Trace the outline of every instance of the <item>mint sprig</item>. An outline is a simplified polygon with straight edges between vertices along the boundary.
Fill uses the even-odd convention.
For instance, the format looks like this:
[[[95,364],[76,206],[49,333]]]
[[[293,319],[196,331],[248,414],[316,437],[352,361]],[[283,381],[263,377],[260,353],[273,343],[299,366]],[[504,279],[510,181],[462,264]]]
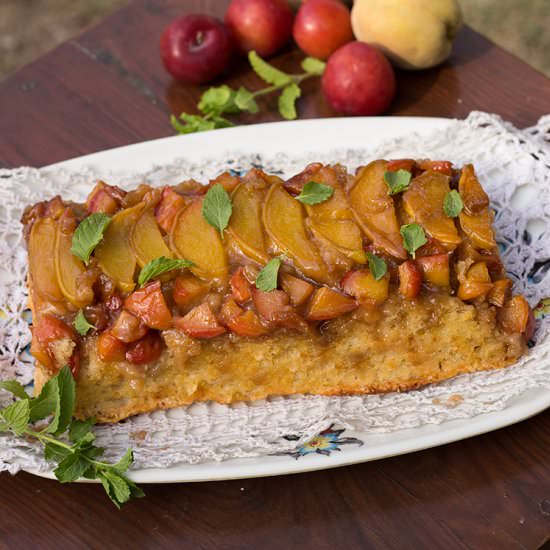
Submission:
[[[73,325],[76,331],[82,336],[87,335],[88,331],[96,328],[94,325],[89,323],[85,316],[84,312],[81,310],[79,310],[73,322]]]
[[[461,196],[457,190],[450,190],[446,195],[444,199],[443,209],[446,216],[450,218],[454,218],[458,216],[463,209],[464,205]]]
[[[227,119],[225,115],[237,114],[245,112],[255,114],[260,110],[255,98],[276,92],[281,91],[278,101],[279,112],[284,119],[291,120],[297,118],[296,107],[296,101],[301,95],[300,83],[306,79],[323,75],[326,64],[322,61],[314,58],[306,58],[302,61],[301,66],[304,72],[300,74],[285,73],[264,60],[252,50],[247,57],[254,72],[269,85],[259,90],[253,91],[241,86],[238,90],[225,85],[208,88],[203,94],[197,106],[201,114],[181,113],[178,117],[171,115],[171,124],[178,133],[186,134],[234,126],[233,122]]]
[[[414,260],[415,256],[416,250],[427,243],[427,238],[422,226],[416,223],[412,223],[401,226],[400,231],[403,241],[403,245],[406,251],[409,252]]]
[[[412,178],[412,174],[408,171],[403,169],[399,169],[398,171],[385,171],[384,178],[385,182],[388,187],[388,195],[391,196],[406,190],[410,183]]]
[[[54,474],[61,483],[73,482],[82,477],[101,481],[107,494],[118,508],[130,499],[144,496],[143,491],[124,475],[133,461],[133,452],[129,449],[118,463],[112,464],[97,460],[103,455],[104,450],[95,446],[95,435],[91,430],[95,421],[91,419],[83,421],[73,419],[75,400],[75,383],[69,368],[65,366],[45,384],[39,396],[32,398],[26,394],[23,387],[17,381],[5,381],[0,383],[0,387],[21,398],[0,411],[0,432],[10,432],[15,435],[38,440],[44,447],[44,456],[46,460],[57,464]],[[39,430],[32,423],[50,418],[49,424]]]
[[[371,253],[367,253],[367,257],[368,261],[369,269],[373,277],[377,281],[383,278],[387,272],[387,264],[383,259],[376,255]]]

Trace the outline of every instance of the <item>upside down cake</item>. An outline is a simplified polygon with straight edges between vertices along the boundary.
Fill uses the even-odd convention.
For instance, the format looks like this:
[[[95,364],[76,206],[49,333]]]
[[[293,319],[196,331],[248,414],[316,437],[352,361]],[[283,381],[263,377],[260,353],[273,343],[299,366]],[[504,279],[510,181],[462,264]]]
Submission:
[[[145,184],[129,192],[99,181],[83,205],[67,202],[58,197],[27,208],[23,217],[29,257],[28,283],[33,314],[32,352],[36,360],[36,391],[66,363],[70,366],[77,383],[77,418],[95,416],[99,422],[114,422],[134,414],[207,400],[223,403],[293,394],[339,395],[408,390],[463,373],[509,366],[525,352],[534,326],[530,308],[522,296],[512,296],[512,281],[506,277],[497,249],[488,198],[470,164],[459,169],[445,161],[401,159],[373,161],[350,175],[342,165],[311,164],[287,181],[254,168],[242,177],[225,172],[205,186],[191,179],[173,187],[153,188]]]

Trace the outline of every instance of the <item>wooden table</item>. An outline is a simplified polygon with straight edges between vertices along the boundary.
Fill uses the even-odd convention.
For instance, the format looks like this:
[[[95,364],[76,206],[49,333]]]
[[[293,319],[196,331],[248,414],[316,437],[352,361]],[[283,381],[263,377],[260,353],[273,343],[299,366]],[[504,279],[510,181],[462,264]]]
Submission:
[[[144,548],[173,547],[195,549],[286,548],[473,548],[478,549],[537,548],[550,538],[550,411],[518,425],[439,448],[350,467],[298,475],[249,480],[146,487],[147,497],[116,511],[97,485],[62,485],[23,474],[0,477],[0,548]],[[136,0],[81,36],[66,43],[1,82],[0,166],[44,165],[75,156],[172,134],[168,113],[193,109],[202,89],[172,83],[158,60],[158,38],[166,23],[183,12],[203,12],[222,16],[225,0]],[[493,111],[519,126],[530,125],[550,109],[550,80],[466,27],[460,35],[451,60],[441,67],[419,73],[400,73],[398,95],[390,114],[462,117],[474,109]],[[334,116],[320,94],[317,83],[311,81],[299,103],[300,118]],[[260,85],[243,62],[237,66],[228,84]],[[291,50],[274,59],[284,67],[295,67],[300,54]],[[254,122],[279,119],[269,99]]]

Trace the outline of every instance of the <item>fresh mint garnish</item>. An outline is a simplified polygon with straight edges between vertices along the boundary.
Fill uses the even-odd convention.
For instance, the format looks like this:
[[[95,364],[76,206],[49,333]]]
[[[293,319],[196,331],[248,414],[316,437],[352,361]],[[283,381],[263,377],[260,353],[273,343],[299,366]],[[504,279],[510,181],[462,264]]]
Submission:
[[[446,195],[444,201],[443,207],[445,215],[450,218],[454,218],[458,216],[463,209],[464,205],[460,193],[456,190],[450,190]]]
[[[91,254],[95,248],[101,241],[106,230],[112,219],[104,213],[98,212],[87,216],[77,227],[73,235],[71,250],[72,254],[79,258],[87,265]]]
[[[299,195],[294,198],[299,201],[308,205],[315,205],[323,202],[329,199],[334,194],[334,190],[331,186],[324,184],[311,181],[305,184]]]
[[[208,190],[205,196],[202,207],[202,212],[203,216],[210,225],[219,231],[223,238],[223,231],[227,226],[232,213],[232,205],[230,196],[221,184],[217,183]]]
[[[282,262],[281,257],[276,257],[268,261],[268,262],[260,272],[257,277],[255,283],[256,288],[265,292],[269,292],[276,289],[278,284],[278,272]]]
[[[181,269],[195,266],[194,263],[188,260],[182,259],[173,259],[162,256],[149,262],[142,268],[138,277],[138,284],[142,286],[152,279],[166,272],[176,269]]]
[[[371,253],[367,253],[367,257],[368,261],[369,269],[375,280],[379,280],[383,278],[387,272],[387,264],[383,259],[376,255]]]
[[[423,228],[418,223],[413,223],[401,226],[400,230],[401,236],[402,234],[404,248],[415,258],[416,250],[428,242]]]
[[[384,179],[388,187],[388,194],[391,196],[399,193],[406,190],[410,183],[412,176],[410,172],[404,169],[400,169],[397,171],[386,171],[384,175]]]

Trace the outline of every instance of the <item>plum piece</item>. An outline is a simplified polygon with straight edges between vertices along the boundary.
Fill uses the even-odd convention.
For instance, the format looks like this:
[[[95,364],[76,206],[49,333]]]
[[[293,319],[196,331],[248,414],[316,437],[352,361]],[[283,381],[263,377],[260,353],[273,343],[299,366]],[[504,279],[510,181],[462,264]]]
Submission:
[[[208,339],[223,334],[226,330],[218,321],[214,313],[208,303],[204,303],[194,308],[183,317],[174,320],[174,326],[182,331],[190,337],[202,339]]]
[[[160,280],[156,280],[149,283],[145,286],[135,291],[127,297],[124,303],[124,307],[130,312],[140,319],[144,324],[151,328],[162,330],[170,328],[172,319],[172,316],[162,293]]]
[[[310,301],[306,314],[306,319],[312,321],[317,321],[333,319],[339,317],[344,314],[355,310],[359,305],[355,300],[326,287],[321,287],[315,291]]]
[[[97,353],[100,359],[105,362],[113,362],[124,361],[127,348],[126,344],[118,339],[108,330],[101,333],[98,337],[96,344]]]
[[[356,177],[354,184],[349,193],[349,198],[352,209],[360,226],[377,249],[382,249],[392,256],[402,259],[407,259],[407,254],[404,248],[399,224],[397,218],[393,199],[388,194],[388,188],[384,180],[384,176],[386,169],[386,161],[375,161],[360,169]]]
[[[184,274],[176,278],[173,289],[173,301],[181,308],[187,308],[190,306],[195,304],[198,300],[202,300],[209,290],[209,284],[199,279],[190,273],[184,273]]]
[[[170,187],[166,187],[162,190],[161,199],[154,209],[156,220],[165,233],[169,233],[171,229],[177,214],[186,204],[185,198],[175,191]]]
[[[515,333],[525,333],[528,340],[532,337],[534,325],[534,319],[528,303],[523,296],[517,295],[512,298],[500,309],[498,318],[501,326],[506,332]]]
[[[314,291],[315,287],[310,283],[292,275],[285,273],[280,276],[282,289],[289,295],[292,305],[299,306],[305,303]]]
[[[416,263],[421,270],[425,281],[439,287],[446,288],[450,287],[450,275],[449,254],[434,254],[436,255],[424,256],[416,259]]]
[[[95,249],[94,254],[101,268],[110,278],[114,280],[117,287],[123,292],[130,292],[135,288],[134,277],[137,261],[130,243],[131,234],[144,207],[144,203],[138,203],[137,205],[119,212],[113,217],[106,231],[103,239]]]
[[[345,275],[340,284],[341,288],[348,294],[352,296],[363,305],[380,305],[389,297],[389,288],[390,278],[388,274],[377,281],[368,269],[358,269],[360,270],[351,271]]]
[[[189,269],[201,279],[214,279],[224,277],[228,272],[228,260],[219,233],[206,221],[202,213],[203,198],[200,198],[181,211],[177,216],[170,234],[170,241],[171,247],[179,257],[192,261],[195,265]]]
[[[330,278],[327,266],[323,262],[318,251],[311,241],[306,232],[303,206],[298,201],[291,197],[281,185],[273,185],[268,193],[263,210],[263,222],[269,236],[278,250],[288,256],[302,273],[316,280],[326,281]]]
[[[493,285],[487,266],[485,262],[475,262],[468,270],[465,275],[465,278],[461,281],[456,295],[462,300],[467,301],[482,297],[491,291]]]
[[[443,244],[447,250],[454,250],[461,242],[454,220],[446,216],[443,206],[446,195],[450,190],[449,177],[439,172],[427,171],[413,179],[408,188],[403,194],[402,199],[405,211],[413,221],[420,224],[429,236]]]
[[[254,311],[241,309],[233,299],[229,298],[222,307],[221,312],[221,320],[232,332],[240,336],[245,336],[254,337],[259,336],[268,332],[268,328],[263,325],[259,317]]]
[[[261,213],[262,197],[260,192],[249,185],[241,184],[233,191],[232,200],[233,211],[228,228],[228,231],[233,237],[244,254],[259,263],[263,264],[267,262],[269,258],[266,250],[264,236],[261,219]]]
[[[506,278],[495,281],[491,290],[488,295],[488,299],[489,303],[498,307],[503,307],[505,304],[511,297],[512,285],[512,281]]]
[[[420,293],[422,282],[422,273],[414,260],[407,260],[400,265],[398,269],[399,281],[399,291],[406,300],[412,300]]]

